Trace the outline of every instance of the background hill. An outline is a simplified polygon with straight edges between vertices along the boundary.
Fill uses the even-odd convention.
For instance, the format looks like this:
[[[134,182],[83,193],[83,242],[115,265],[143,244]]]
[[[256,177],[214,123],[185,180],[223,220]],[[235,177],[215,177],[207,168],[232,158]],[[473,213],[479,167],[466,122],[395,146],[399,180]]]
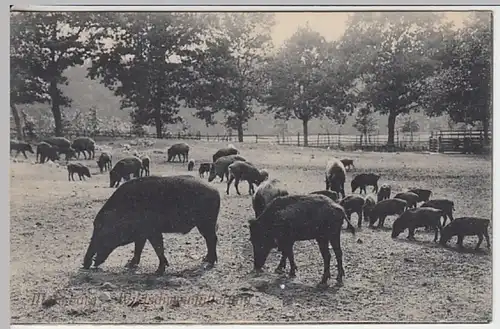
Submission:
[[[120,110],[120,99],[98,81],[86,78],[86,66],[80,66],[67,69],[65,75],[69,80],[69,85],[61,87],[65,95],[73,100],[72,107],[63,110],[70,114],[78,109],[85,113],[93,106],[97,106],[99,118],[105,118],[117,117],[124,121],[130,122],[129,110]],[[354,122],[354,116],[349,116],[345,125],[338,125],[328,120],[312,120],[309,124],[309,134],[326,133],[339,133],[353,135],[360,134],[352,126]],[[256,115],[248,124],[245,134],[272,135],[276,134],[279,130],[275,125],[277,122],[272,115],[259,113],[256,109]],[[204,134],[224,134],[225,128],[221,123],[213,126],[206,126],[203,121],[193,116],[194,110],[189,108],[182,108],[179,113],[185,120],[192,133],[200,132]],[[420,132],[426,132],[442,129],[447,129],[447,117],[429,118],[421,113],[415,113],[411,116],[420,123]],[[50,113],[50,104],[35,104],[25,107],[27,113],[36,118],[40,118],[43,112]],[[287,124],[288,134],[302,133],[302,124],[300,120],[289,120]],[[376,115],[380,134],[387,135],[387,115]],[[182,129],[181,125],[169,125],[169,131],[176,132]],[[223,114],[216,115],[217,121],[223,121]],[[151,127],[151,131],[155,130]]]

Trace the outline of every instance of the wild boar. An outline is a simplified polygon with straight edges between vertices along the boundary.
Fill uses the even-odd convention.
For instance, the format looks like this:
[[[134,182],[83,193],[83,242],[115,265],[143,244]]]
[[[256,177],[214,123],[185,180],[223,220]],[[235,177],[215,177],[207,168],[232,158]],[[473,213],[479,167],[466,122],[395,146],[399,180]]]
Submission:
[[[230,156],[225,156],[218,159],[213,163],[210,169],[209,178],[208,176],[208,181],[211,182],[218,176],[220,177],[222,182],[225,176],[228,181],[229,177],[229,173],[228,169],[229,165],[236,161],[246,161],[246,159],[241,156],[237,155],[228,155]]]
[[[427,201],[420,206],[422,207],[430,207],[442,210],[444,214],[443,228],[446,224],[447,218],[450,218],[450,222],[453,221],[453,211],[455,210],[453,201],[446,199],[435,199]]]
[[[241,180],[247,181],[249,186],[249,193],[251,196],[254,192],[254,184],[258,186],[265,180],[269,177],[267,171],[263,171],[259,170],[255,167],[247,162],[241,161],[236,161],[228,166],[229,175],[229,179],[227,182],[227,187],[226,194],[229,195],[229,189],[232,182],[234,181],[234,185],[238,195],[241,195],[238,188],[238,185]]]
[[[442,227],[440,219],[443,214],[441,210],[433,208],[427,207],[429,208],[412,208],[407,210],[396,219],[393,224],[392,232],[391,237],[396,238],[400,234],[406,229],[408,229],[408,239],[414,239],[415,229],[419,227],[429,227],[434,229],[435,234],[434,238],[434,242],[437,242],[438,238],[438,234],[442,229]]]
[[[99,168],[101,173],[105,170],[110,170],[112,167],[112,156],[110,153],[106,152],[102,152],[98,160],[97,159],[97,164]]]
[[[85,176],[89,178],[91,178],[91,176],[90,171],[88,167],[80,163],[68,163],[67,166],[68,175],[68,179],[69,181],[73,180],[74,182],[74,174],[77,173],[79,177],[80,180],[85,180]]]
[[[463,246],[463,240],[465,236],[472,236],[476,235],[478,238],[478,242],[475,248],[477,250],[479,249],[484,237],[487,243],[487,248],[490,249],[490,240],[488,232],[488,228],[490,224],[490,220],[485,218],[473,217],[459,217],[454,220],[444,227],[441,233],[440,244],[444,246],[453,236],[457,236],[457,244],[462,250]]]
[[[281,196],[285,196],[289,195],[285,185],[278,179],[272,179],[264,182],[258,186],[252,198],[252,204],[255,214],[256,219],[262,213],[267,205],[275,198]]]
[[[349,219],[350,220],[353,213],[356,213],[358,217],[358,228],[362,227],[361,226],[363,215],[363,208],[365,201],[364,197],[354,195],[350,195],[342,199],[339,203],[345,210],[346,214]]]
[[[335,202],[338,202],[339,198],[339,196],[337,192],[328,190],[317,190],[319,191],[314,191],[309,194],[317,194],[324,195],[328,197]]]
[[[136,178],[140,177],[140,173],[142,166],[142,161],[137,157],[132,156],[121,159],[117,162],[114,167],[110,170],[109,174],[110,180],[110,187],[118,187],[119,183],[122,178],[128,180],[131,173]]]
[[[407,205],[406,201],[399,199],[387,199],[379,202],[375,204],[369,212],[370,223],[369,226],[372,227],[378,219],[377,229],[383,227],[386,217],[392,215],[400,215],[404,212]]]
[[[14,151],[12,150],[16,151],[15,157],[16,157],[20,154],[18,153],[22,153],[26,159],[28,158],[26,154],[26,152],[28,152],[32,154],[34,154],[34,152],[32,146],[28,143],[21,141],[10,141],[10,152]]]
[[[82,153],[83,153],[85,159],[87,159],[86,151],[89,155],[89,159],[94,159],[95,157],[95,142],[92,138],[88,137],[80,137],[75,139],[71,145],[71,146],[75,151],[78,158],[79,158],[81,152]]]
[[[386,184],[382,184],[384,185],[381,185],[379,190],[377,194],[377,202],[387,199],[390,199],[391,193],[391,189],[390,185]]]
[[[416,208],[417,206],[418,199],[418,195],[412,192],[403,192],[395,195],[394,198],[396,198],[404,200],[407,202],[407,208]]]
[[[351,180],[351,185],[352,193],[354,193],[358,188],[360,189],[360,193],[367,193],[366,190],[366,186],[373,186],[373,190],[376,194],[378,191],[378,180],[379,180],[381,176],[377,174],[369,173],[361,173],[363,174],[356,175],[352,181]]]
[[[345,195],[345,191],[344,188],[346,176],[346,171],[344,166],[340,160],[333,158],[327,162],[325,173],[326,190],[331,190],[336,192],[340,194],[344,199]]]
[[[188,161],[189,153],[190,148],[188,144],[184,143],[179,143],[172,145],[167,151],[168,158],[166,162],[170,162],[174,160],[176,156],[180,159],[178,160],[183,162],[183,163]],[[182,155],[182,160],[181,158]]]
[[[215,163],[219,158],[230,155],[235,155],[239,154],[239,151],[236,149],[232,147],[227,147],[229,148],[222,148],[218,150],[214,155],[213,153],[213,162]]]

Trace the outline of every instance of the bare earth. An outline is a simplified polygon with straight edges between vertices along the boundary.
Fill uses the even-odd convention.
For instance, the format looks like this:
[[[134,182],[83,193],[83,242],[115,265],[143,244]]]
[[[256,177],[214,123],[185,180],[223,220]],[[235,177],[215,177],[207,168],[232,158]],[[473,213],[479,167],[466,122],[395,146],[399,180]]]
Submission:
[[[298,267],[297,277],[292,280],[272,273],[280,258],[274,250],[266,262],[266,273],[258,277],[251,273],[253,257],[247,222],[253,215],[247,182],[240,184],[241,197],[231,187],[229,197],[225,193],[226,183],[212,182],[221,192],[222,204],[218,222],[218,262],[212,270],[202,271],[200,264],[206,250],[204,240],[195,228],[186,236],[165,234],[166,257],[171,263],[163,277],[153,276],[159,261],[148,243],[145,247],[138,270],[134,274],[123,267],[133,254],[133,244],[116,249],[98,271],[83,271],[80,266],[92,232],[94,216],[114,190],[109,187],[109,175],[99,173],[95,160],[80,160],[91,167],[93,177],[86,181],[68,182],[65,167],[33,164],[34,154],[26,161],[21,154],[10,168],[11,314],[11,323],[65,323],[104,322],[108,323],[219,322],[380,321],[421,321],[429,322],[450,321],[487,322],[492,320],[492,256],[484,241],[479,252],[473,251],[478,237],[465,237],[465,252],[457,251],[454,237],[447,248],[439,247],[433,241],[433,234],[418,230],[415,242],[406,241],[406,231],[396,240],[391,239],[389,230],[395,217],[389,217],[383,230],[368,229],[365,221],[355,237],[345,231],[341,234],[346,276],[342,287],[335,287],[336,263],[332,256],[332,281],[327,289],[316,288],[322,274],[322,259],[315,241],[296,242],[294,250]],[[345,190],[350,194],[350,181],[355,173],[374,172],[382,175],[380,182],[390,184],[394,194],[412,187],[430,188],[435,198],[448,198],[455,201],[455,216],[479,216],[491,218],[491,159],[460,155],[420,154],[349,153],[296,147],[246,143],[236,145],[248,160],[286,183],[291,193],[307,193],[324,188],[323,170],[329,156],[354,158],[357,169],[349,172]],[[186,164],[166,163],[166,154],[152,153],[155,149],[164,152],[174,141],[157,141],[150,149],[138,148],[152,156],[151,174],[170,175],[188,173]],[[199,161],[210,161],[212,153],[228,143],[187,141],[191,146],[190,157]],[[118,141],[113,141],[114,163],[124,155]],[[41,306],[53,300],[55,305]],[[351,222],[358,221],[354,214]]]

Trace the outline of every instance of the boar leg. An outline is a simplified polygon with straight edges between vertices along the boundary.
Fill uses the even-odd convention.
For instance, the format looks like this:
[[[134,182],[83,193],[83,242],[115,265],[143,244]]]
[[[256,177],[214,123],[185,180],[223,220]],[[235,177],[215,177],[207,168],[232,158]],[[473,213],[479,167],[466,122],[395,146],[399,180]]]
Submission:
[[[286,267],[286,258],[283,252],[282,253],[281,258],[278,266],[275,270],[275,273],[279,274],[283,273]]]
[[[361,209],[360,211],[357,212],[358,218],[358,228],[360,228],[362,223],[363,218]]]
[[[227,185],[226,194],[229,195],[229,189],[231,184],[235,178],[233,177],[235,176],[231,176],[227,181]],[[235,184],[236,186],[236,183]]]
[[[204,238],[206,242],[207,249],[207,253],[203,260],[203,261],[209,263],[212,267],[216,261],[217,262],[217,258],[216,247],[218,238],[217,237],[215,229],[215,220],[207,219],[203,225],[197,225],[198,230]]]
[[[143,238],[142,238],[135,240],[134,255],[131,260],[127,263],[126,267],[131,268],[137,267],[140,261],[141,255],[147,239]]]
[[[340,240],[340,233],[335,233],[330,240],[330,243],[335,254],[336,259],[337,263],[337,270],[338,272],[336,280],[339,285],[340,283],[341,285],[343,276],[345,276],[345,271],[344,271],[342,258],[343,254],[341,249]]]
[[[329,243],[328,239],[322,239],[316,239],[317,242],[324,262],[324,270],[320,284],[324,285],[325,284],[327,283],[328,279],[330,279],[331,275],[330,270],[331,259],[331,255],[328,249],[328,243]]]
[[[148,239],[153,247],[156,254],[159,260],[159,265],[155,273],[156,275],[160,275],[164,274],[165,270],[165,267],[169,265],[169,264],[164,253],[164,249],[163,236],[161,232],[157,232],[153,234],[148,238]]]
[[[296,276],[296,272],[297,268],[294,258],[293,249],[293,243],[287,243],[289,244],[285,244],[285,245],[282,252],[283,252],[286,258],[288,258],[288,259],[290,263],[290,267],[289,276],[290,278],[294,278]]]
[[[238,187],[240,180],[237,176],[234,180],[234,185],[238,195],[242,195],[241,194]]]
[[[486,229],[483,234],[486,240],[487,244],[487,248],[490,249],[490,240],[489,235],[487,229]]]
[[[379,217],[379,221],[377,227],[378,228],[380,228],[384,226],[385,218],[386,216],[384,215]]]
[[[475,249],[478,250],[479,250],[481,244],[483,240],[483,234],[479,234],[477,235],[478,237],[478,242]]]
[[[438,235],[439,227],[436,225],[434,229],[435,233],[434,240],[434,242],[437,242],[438,238]]]
[[[462,250],[463,246],[463,242],[464,236],[462,235],[458,235],[457,238],[457,244]]]

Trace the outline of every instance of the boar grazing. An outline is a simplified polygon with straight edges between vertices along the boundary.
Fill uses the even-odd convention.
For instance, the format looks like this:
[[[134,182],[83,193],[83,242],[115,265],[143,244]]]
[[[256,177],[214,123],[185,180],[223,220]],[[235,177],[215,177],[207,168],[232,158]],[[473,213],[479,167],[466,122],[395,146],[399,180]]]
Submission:
[[[132,157],[127,157],[120,160],[116,163],[114,167],[110,170],[109,174],[110,178],[110,187],[118,187],[119,183],[122,178],[126,180],[130,180],[130,174],[133,174],[135,178],[141,177],[140,176],[142,165],[142,161],[138,157],[130,156]]]
[[[246,159],[241,156],[237,155],[230,155],[228,156],[224,156],[216,160],[211,166],[209,174],[208,181],[211,182],[218,176],[221,178],[220,182],[222,182],[224,178],[229,179],[229,173],[228,169],[229,165],[236,161],[246,161]]]
[[[396,198],[404,200],[407,202],[407,208],[416,208],[417,206],[418,199],[418,195],[412,192],[403,192],[395,195],[394,198]]]
[[[387,199],[379,202],[374,205],[369,212],[369,217],[370,221],[369,226],[372,227],[378,219],[377,228],[383,227],[386,217],[392,215],[401,215],[405,210],[407,204],[406,201],[399,199]]]
[[[377,202],[379,202],[386,199],[390,199],[391,192],[391,188],[389,185],[385,184],[382,184],[377,194]]]
[[[280,180],[276,179],[272,179],[266,181],[257,187],[255,193],[252,198],[252,204],[255,214],[256,219],[263,212],[265,208],[274,198],[282,196],[290,195]]]
[[[446,224],[447,218],[450,218],[450,222],[454,220],[453,217],[453,211],[455,210],[453,201],[446,199],[435,199],[427,201],[420,206],[422,207],[430,207],[442,210],[444,214],[443,228]]]
[[[363,207],[363,215],[364,221],[368,221],[370,212],[375,205],[376,204],[375,199],[371,196],[367,196],[365,199]]]
[[[212,166],[212,163],[206,162],[202,162],[204,163],[200,163],[199,170],[198,168],[199,175],[202,179],[203,178],[205,173],[209,173]]]
[[[39,157],[39,162],[43,164],[47,160],[54,161],[59,160],[58,147],[45,142],[40,142],[37,146],[36,154],[37,162]]]
[[[183,162],[183,163],[188,161],[189,152],[190,148],[188,144],[184,143],[179,143],[172,145],[167,151],[168,158],[166,162],[170,162],[174,160],[176,156],[180,159],[178,160]],[[182,160],[181,158],[182,155]]]
[[[338,193],[334,191],[324,190],[320,190],[318,191],[314,191],[309,194],[318,194],[323,195],[329,197],[332,201],[337,202],[338,202],[339,198]]]
[[[258,186],[265,180],[268,178],[268,173],[264,170],[259,170],[252,165],[244,161],[236,161],[228,166],[229,176],[227,183],[227,187],[226,194],[229,195],[229,189],[232,182],[234,181],[234,185],[238,195],[241,195],[238,188],[238,185],[241,180],[247,181],[249,186],[249,193],[251,196],[254,192],[254,184]]]
[[[289,277],[294,277],[297,269],[294,259],[293,246],[295,242],[315,239],[318,243],[324,262],[324,271],[320,284],[326,284],[330,276],[330,263],[331,257],[328,246],[330,243],[336,255],[338,273],[336,281],[340,284],[344,275],[344,270],[342,262],[342,253],[340,240],[342,224],[345,218],[348,224],[348,229],[354,234],[355,230],[348,220],[343,208],[324,195],[293,195],[277,197],[267,206],[258,218],[250,220],[250,239],[253,246],[254,260],[254,270],[261,272],[271,249],[276,247],[283,253],[276,272],[282,272],[286,266],[286,258],[290,263]]]
[[[77,173],[79,177],[80,180],[85,180],[85,176],[89,177],[87,178],[91,178],[91,176],[90,171],[88,167],[80,163],[68,163],[67,166],[68,175],[68,179],[69,181],[73,180],[74,182],[74,174]]]
[[[429,201],[431,194],[432,196],[432,191],[425,189],[421,189],[417,188],[415,189],[411,189],[407,192],[411,192],[414,193],[418,195],[418,201],[416,202],[424,202]]]
[[[213,162],[215,163],[218,159],[222,157],[231,155],[235,155],[239,154],[239,151],[236,149],[232,147],[227,147],[229,148],[222,148],[218,150],[214,155],[213,153]]]
[[[344,199],[345,195],[345,191],[344,188],[346,175],[346,171],[344,166],[340,160],[333,158],[327,162],[327,164],[325,172],[325,176],[326,190],[331,190],[336,192],[340,194]]]
[[[429,208],[412,208],[407,210],[396,219],[393,224],[392,232],[391,237],[394,238],[398,237],[405,229],[408,229],[408,239],[414,239],[415,229],[419,227],[429,227],[434,229],[435,234],[434,239],[435,243],[438,239],[438,234],[442,229],[442,227],[440,219],[443,214],[441,210],[433,208],[427,207]]]
[[[444,246],[453,236],[457,236],[457,244],[459,248],[463,248],[463,240],[465,236],[472,236],[477,235],[478,239],[478,242],[475,249],[478,250],[483,240],[483,237],[486,238],[487,248],[490,249],[490,240],[488,232],[488,228],[490,224],[490,220],[485,218],[471,217],[461,217],[457,218],[444,227],[441,233],[440,244]]]
[[[196,227],[206,241],[207,253],[203,260],[207,262],[210,267],[217,261],[216,246],[217,242],[216,227],[220,206],[220,196],[217,190],[198,179],[188,175],[166,177],[148,176],[129,181],[121,185],[111,196],[99,211],[94,221],[94,227],[90,243],[84,258],[83,267],[87,270],[92,264],[93,256],[95,268],[106,261],[112,251],[118,247],[134,242],[135,246],[134,255],[127,265],[132,268],[138,265],[146,240],[150,242],[154,249],[159,260],[159,266],[155,273],[162,275],[169,264],[164,254],[163,233],[177,233],[186,234]]]
[[[145,155],[144,155],[140,157],[141,161],[141,167],[140,176],[150,176],[150,166],[151,160],[149,156]]]
[[[188,171],[192,171],[195,165],[195,161],[194,159],[190,159],[188,163]]]
[[[28,158],[26,154],[26,152],[28,152],[32,154],[34,154],[34,152],[32,146],[28,143],[20,141],[10,141],[10,152],[14,151],[12,150],[16,151],[15,157],[16,157],[20,154],[18,153],[22,153],[26,159]]]
[[[354,163],[353,165],[354,160],[350,159],[344,159],[340,160],[343,164],[346,170],[348,169],[355,168]]]
[[[364,173],[356,176],[354,178],[351,182],[352,193],[354,193],[358,188],[360,189],[360,193],[367,193],[366,190],[366,186],[372,186],[373,188],[373,192],[377,193],[378,191],[378,180],[379,180],[381,176],[376,174],[370,173]]]
[[[102,152],[98,160],[97,159],[97,164],[99,168],[101,173],[103,173],[104,170],[110,170],[112,166],[112,156],[110,153],[106,152]]]
[[[95,157],[95,142],[92,138],[86,137],[80,137],[75,139],[71,145],[71,146],[75,151],[78,159],[80,155],[80,153],[83,153],[85,159],[87,159],[86,151],[89,155],[89,159],[94,159]]]
[[[342,199],[339,204],[343,207],[346,213],[347,217],[350,221],[352,213],[356,213],[358,217],[358,228],[361,227],[362,220],[363,216],[363,208],[365,201],[364,197],[359,196],[351,195]]]

